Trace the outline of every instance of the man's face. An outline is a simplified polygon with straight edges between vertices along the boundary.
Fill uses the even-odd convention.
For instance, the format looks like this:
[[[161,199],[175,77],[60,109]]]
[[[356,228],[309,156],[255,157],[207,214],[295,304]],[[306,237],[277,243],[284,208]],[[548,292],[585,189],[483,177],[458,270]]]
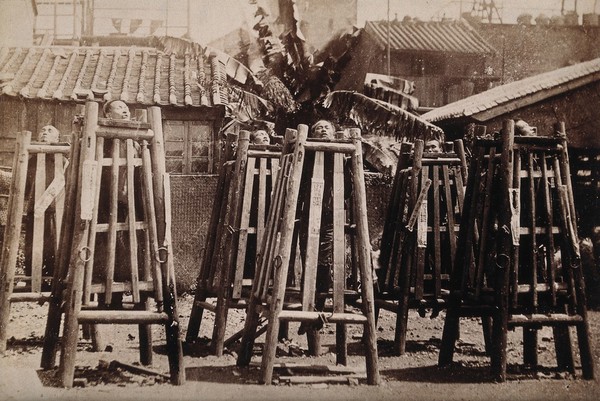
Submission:
[[[524,136],[536,136],[537,134],[536,129],[528,124],[528,123],[522,120],[520,120],[515,123],[515,127],[517,132],[517,134]]]
[[[255,132],[253,143],[259,145],[266,145],[270,144],[270,138],[268,134],[264,130],[260,130]]]
[[[424,147],[424,151],[430,153],[437,153],[441,152],[440,144],[439,141],[435,140],[431,140],[426,142]]]
[[[130,112],[128,106],[122,101],[116,101],[110,104],[107,117],[112,119],[119,120],[130,120]]]
[[[49,125],[42,127],[38,135],[38,140],[39,142],[50,143],[55,143],[59,141],[59,133],[57,129],[53,126]]]
[[[333,139],[335,134],[333,125],[329,121],[321,120],[316,123],[313,127],[313,131],[312,136],[313,138],[328,139]]]

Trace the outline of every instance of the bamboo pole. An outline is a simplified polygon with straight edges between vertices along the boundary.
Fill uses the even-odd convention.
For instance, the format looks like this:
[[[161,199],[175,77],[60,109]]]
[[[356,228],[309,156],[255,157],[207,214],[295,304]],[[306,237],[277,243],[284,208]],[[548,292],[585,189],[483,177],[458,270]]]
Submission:
[[[65,297],[63,338],[61,344],[60,369],[60,377],[63,387],[72,387],[74,375],[77,344],[79,332],[78,315],[81,308],[83,292],[85,261],[85,249],[88,243],[89,221],[82,218],[82,210],[88,206],[81,203],[87,196],[84,192],[90,188],[80,188],[77,193],[74,229],[70,259],[68,277],[71,277]],[[93,161],[94,155],[93,151],[96,145],[96,138],[95,134],[98,111],[98,104],[94,102],[86,102],[85,119],[81,150],[82,169],[80,179],[84,175],[83,171],[87,161]]]
[[[231,283],[232,270],[235,265],[239,240],[239,234],[237,231],[240,225],[243,197],[243,188],[247,162],[248,160],[249,131],[242,130],[239,137],[237,151],[237,155],[230,190],[231,195],[226,206],[228,219],[227,224],[231,231],[226,233],[226,238],[224,252],[222,256],[223,263],[221,266],[219,284],[217,290],[217,304],[215,312],[215,321],[211,346],[215,355],[222,356],[228,310],[227,304],[231,291],[230,287]]]
[[[157,227],[159,243],[163,242],[169,251],[172,251],[169,243],[164,243],[166,237],[166,232],[164,180],[167,173],[166,170],[164,140],[162,125],[161,111],[159,107],[155,106],[149,108],[149,122],[154,133],[151,144],[152,167],[154,187],[154,200],[157,216]],[[165,309],[169,316],[170,320],[165,326],[167,334],[167,347],[168,351],[171,376],[171,383],[175,385],[182,385],[185,381],[185,372],[183,362],[183,354],[181,342],[179,338],[179,322],[176,301],[176,294],[175,281],[169,280],[170,272],[163,272],[163,281],[165,301]],[[169,255],[170,260],[173,255]]]
[[[363,312],[367,318],[367,322],[364,326],[364,336],[365,354],[367,369],[367,382],[371,385],[379,385],[381,381],[378,366],[376,331],[374,313],[374,298],[371,257],[371,252],[367,220],[367,206],[363,164],[362,155],[363,157],[361,138],[359,129],[350,129],[350,136],[355,147],[354,153],[352,156],[352,175],[353,185],[355,214],[356,218],[358,250],[358,260],[360,268],[360,274],[362,282],[361,291],[363,302]]]
[[[272,379],[273,367],[277,342],[277,337],[280,323],[278,316],[282,311],[288,270],[295,222],[296,206],[298,199],[302,169],[305,153],[304,145],[308,134],[308,126],[301,124],[298,128],[298,134],[293,159],[292,175],[288,183],[287,194],[284,204],[281,237],[278,248],[278,252],[273,263],[275,268],[272,299],[270,307],[269,323],[265,340],[266,346],[261,365],[263,383],[270,384]]]
[[[79,187],[77,184],[80,171],[80,142],[81,126],[78,120],[73,124],[72,141],[69,166],[65,189],[65,207],[60,235],[60,243],[66,245],[59,247],[54,270],[53,275],[52,287],[45,330],[43,351],[40,366],[44,369],[49,369],[54,367],[55,363],[61,320],[62,309],[61,309],[63,282],[66,276],[71,252],[71,247],[65,244],[71,244],[73,236],[73,230],[75,222],[75,216],[77,193]]]
[[[110,208],[107,248],[106,270],[105,285],[105,304],[109,305],[112,300],[113,292],[112,288],[114,281],[114,277],[116,257],[117,237],[118,209],[119,175],[120,143],[120,139],[113,139],[112,142],[110,178],[109,199],[109,210]]]
[[[499,218],[498,243],[496,263],[495,284],[496,310],[493,317],[492,338],[493,338],[491,360],[492,375],[498,380],[502,382],[506,380],[508,322],[508,285],[511,266],[511,246],[512,242],[510,202],[509,191],[513,186],[513,160],[514,126],[514,120],[507,120],[503,122],[502,137],[502,148],[500,173],[501,183],[501,197]]]
[[[6,350],[7,332],[7,328],[10,316],[10,297],[14,288],[14,278],[18,253],[21,228],[24,205],[25,189],[27,174],[28,153],[27,148],[31,138],[31,132],[25,131],[17,136],[15,157],[13,161],[13,174],[6,222],[0,265],[0,353],[4,354]]]
[[[127,219],[128,225],[129,249],[130,259],[130,269],[133,303],[140,303],[139,276],[138,255],[138,245],[136,227],[136,208],[134,195],[136,191],[134,179],[134,163],[135,151],[132,139],[126,139],[126,159],[127,193],[127,211],[128,215]]]

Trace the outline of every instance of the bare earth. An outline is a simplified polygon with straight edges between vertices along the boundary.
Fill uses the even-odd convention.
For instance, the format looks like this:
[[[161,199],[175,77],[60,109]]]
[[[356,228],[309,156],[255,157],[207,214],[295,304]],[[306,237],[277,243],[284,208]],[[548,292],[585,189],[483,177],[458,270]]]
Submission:
[[[509,332],[509,380],[504,383],[492,383],[489,374],[489,359],[484,353],[480,322],[476,319],[463,319],[461,325],[461,339],[458,344],[454,366],[439,369],[436,365],[445,313],[434,319],[419,317],[415,310],[410,312],[407,354],[394,357],[391,352],[395,321],[394,314],[382,311],[378,324],[379,366],[383,384],[376,387],[366,385],[363,379],[344,384],[287,384],[278,379],[289,372],[275,370],[275,384],[268,386],[258,384],[260,373],[258,366],[242,369],[235,367],[237,344],[221,358],[209,356],[206,343],[202,340],[192,346],[184,345],[187,382],[182,386],[171,386],[163,376],[134,373],[115,366],[114,361],[137,365],[138,357],[138,326],[102,326],[103,339],[108,345],[105,352],[90,352],[91,344],[82,338],[79,347],[76,376],[86,386],[67,389],[56,387],[55,370],[46,372],[39,370],[47,306],[33,303],[13,304],[9,330],[11,339],[6,353],[0,360],[0,400],[206,400],[491,400],[598,400],[600,393],[600,311],[590,311],[590,323],[596,363],[596,380],[588,381],[554,369],[556,364],[551,329],[541,330],[539,348],[541,369],[536,373],[522,369],[521,331]],[[277,362],[328,365],[335,365],[335,326],[324,326],[323,356],[306,357],[306,337],[297,335],[298,324],[291,323],[290,339],[280,343]],[[364,371],[365,363],[360,341],[361,326],[351,326],[349,330],[349,366]],[[163,327],[154,326],[154,361],[150,369],[160,373],[168,373]],[[187,327],[193,296],[185,295],[180,298],[179,309],[183,338]],[[243,327],[244,312],[232,310],[229,315],[228,335]],[[213,319],[211,312],[205,312],[200,338],[211,336]],[[260,363],[260,347],[257,347],[252,363]],[[257,340],[257,345],[263,342],[264,335]]]

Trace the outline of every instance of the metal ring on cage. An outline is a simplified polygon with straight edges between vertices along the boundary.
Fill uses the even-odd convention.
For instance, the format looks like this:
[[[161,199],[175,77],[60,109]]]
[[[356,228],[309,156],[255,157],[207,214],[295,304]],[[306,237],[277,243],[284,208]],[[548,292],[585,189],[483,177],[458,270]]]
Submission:
[[[87,246],[83,246],[79,251],[79,255],[80,259],[84,262],[88,262],[90,259],[91,261],[92,253],[91,249]],[[86,252],[88,256],[84,257],[83,258],[83,253]]]
[[[168,248],[163,246],[164,247],[159,247],[156,251],[155,256],[155,260],[160,263],[166,263],[168,255]],[[163,250],[166,254],[165,258],[163,259],[160,258],[160,254]]]

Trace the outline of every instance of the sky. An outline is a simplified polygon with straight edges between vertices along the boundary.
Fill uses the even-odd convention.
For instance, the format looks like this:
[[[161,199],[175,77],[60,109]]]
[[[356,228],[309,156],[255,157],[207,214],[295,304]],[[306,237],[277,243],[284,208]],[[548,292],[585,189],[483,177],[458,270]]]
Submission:
[[[123,18],[123,29],[127,33],[131,19],[143,18],[144,22],[137,32],[138,35],[148,34],[151,20],[168,18],[170,25],[186,25],[188,17],[192,23],[192,36],[195,40],[206,43],[227,33],[246,22],[252,26],[254,17],[247,0],[191,0],[191,9],[188,16],[187,8],[188,0],[144,0],[143,12],[139,8],[140,0],[103,0],[97,2],[95,34],[109,34],[116,31],[110,20],[117,15]],[[472,10],[473,0],[357,0],[358,10],[357,26],[362,27],[366,20],[383,20],[387,18],[388,1],[390,8],[390,19],[401,19],[406,15],[424,20],[439,19],[443,17],[455,19],[459,17],[461,11],[466,12]],[[592,12],[596,6],[596,12],[600,14],[600,0],[495,0],[504,23],[515,23],[518,15],[528,12],[534,18],[541,13],[551,16],[560,15],[561,5],[564,1],[566,9],[573,10],[576,4],[579,15]],[[68,21],[59,21],[59,29],[65,30],[65,34],[72,31],[73,23]],[[168,34],[180,37],[187,29],[182,26],[173,28]],[[158,36],[166,33],[164,27],[155,32]],[[53,18],[47,17],[45,23],[52,25]],[[38,28],[42,28],[43,20],[38,20]],[[327,0],[309,0],[313,1],[329,1]]]
[[[207,38],[227,32],[233,26],[240,23],[245,18],[238,11],[247,0],[194,0],[201,4],[200,10],[203,11],[196,16],[204,22],[195,27],[198,37]],[[464,12],[472,10],[473,0],[389,0],[390,8],[390,18],[394,19],[396,15],[400,19],[407,15],[425,20],[436,19],[447,17],[456,19],[460,15],[461,7]],[[549,16],[560,15],[562,0],[495,0],[505,23],[515,23],[517,16],[523,13],[530,13],[535,19],[541,12]],[[387,19],[387,8],[388,0],[358,0],[358,26],[363,27],[366,20]],[[564,0],[566,9],[573,10],[576,2],[579,15],[592,12],[596,4],[596,12],[600,14],[600,0]],[[326,0],[311,0],[315,1],[328,1]]]
[[[425,20],[438,19],[443,17],[456,18],[460,15],[461,6],[463,12],[470,11],[473,4],[473,0],[389,0],[390,8],[390,18],[394,19],[397,13],[398,20],[407,15]],[[495,4],[499,8],[504,22],[509,23],[515,23],[517,16],[523,13],[530,13],[534,18],[542,12],[548,16],[560,15],[562,0],[495,0]],[[388,0],[358,0],[358,25],[363,26],[365,20],[387,19],[387,8]],[[596,5],[596,12],[600,14],[600,0],[564,0],[565,9],[573,10],[576,2],[578,15],[592,12]]]

